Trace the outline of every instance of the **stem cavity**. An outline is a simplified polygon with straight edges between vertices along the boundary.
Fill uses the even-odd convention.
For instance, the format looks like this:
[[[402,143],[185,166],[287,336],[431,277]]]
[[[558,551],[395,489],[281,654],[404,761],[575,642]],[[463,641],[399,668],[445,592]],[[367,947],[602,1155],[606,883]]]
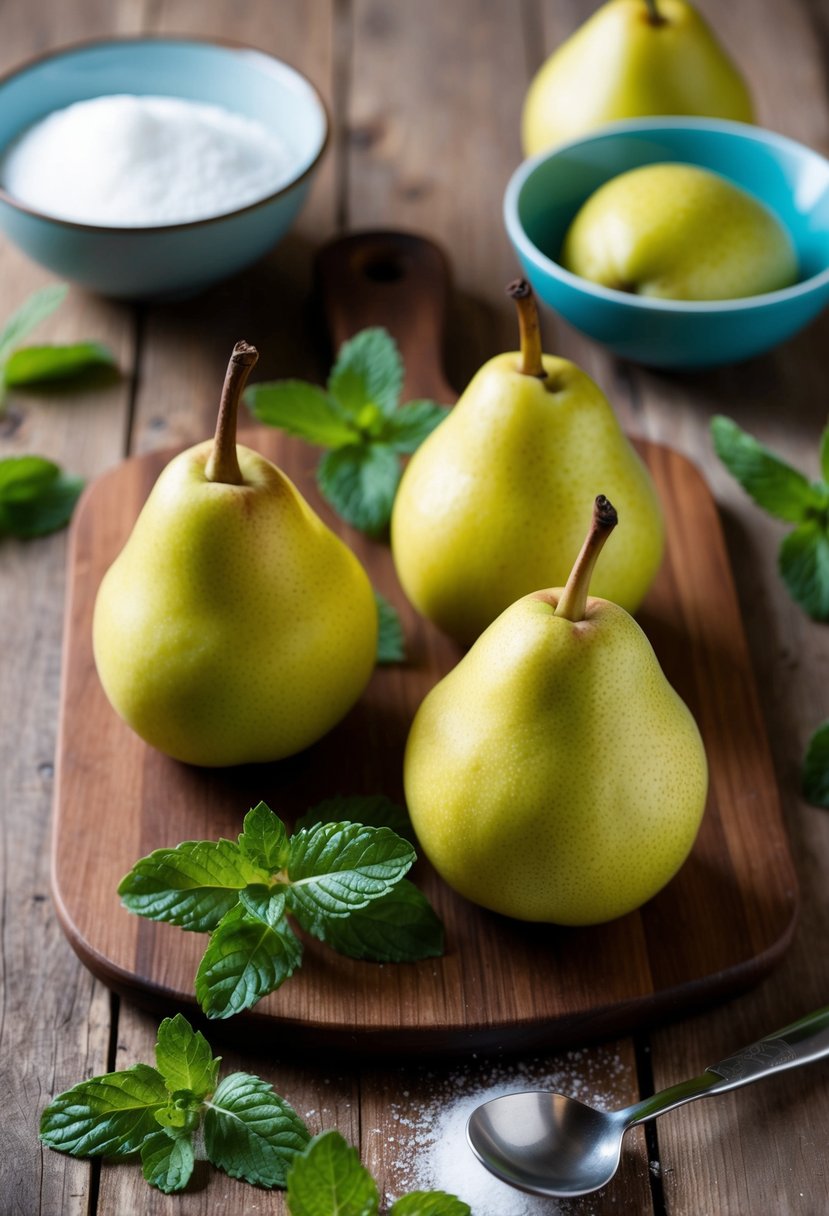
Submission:
[[[599,495],[595,499],[590,529],[580,552],[574,564],[554,614],[572,622],[584,620],[590,581],[596,561],[610,533],[619,521],[616,510],[604,495]]]
[[[650,24],[654,26],[659,26],[667,23],[666,19],[659,10],[657,0],[645,0],[647,11],[647,19]]]
[[[208,480],[221,483],[239,485],[244,481],[238,462],[236,447],[237,413],[240,398],[250,372],[258,360],[258,352],[256,348],[242,339],[234,347],[228,364],[221,396],[213,447],[205,468],[205,474]]]
[[[523,374],[545,380],[547,374],[543,365],[543,354],[538,311],[532,288],[526,280],[518,279],[510,283],[506,289],[507,294],[513,299],[517,307],[520,336],[521,362],[518,370]]]

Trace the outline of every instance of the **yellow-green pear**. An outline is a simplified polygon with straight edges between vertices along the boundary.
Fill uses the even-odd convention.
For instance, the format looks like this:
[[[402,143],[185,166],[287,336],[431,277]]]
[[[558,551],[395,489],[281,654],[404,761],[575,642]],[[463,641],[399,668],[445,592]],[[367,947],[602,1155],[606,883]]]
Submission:
[[[177,759],[198,765],[221,766],[280,759],[307,747],[335,725],[361,694],[375,665],[377,614],[371,583],[356,557],[313,511],[289,479],[266,458],[235,442],[239,395],[258,352],[243,341],[234,347],[222,396],[215,439],[195,446],[174,458],[161,473],[126,544],[101,583],[95,606],[93,633],[95,661],[104,690],[117,712],[147,743]]]
[[[605,487],[625,514],[626,536],[615,552],[609,554],[597,578],[596,592],[635,612],[659,568],[664,541],[661,509],[651,478],[621,429],[609,402],[595,383],[572,362],[542,354],[537,312],[529,285],[520,280],[508,288],[520,311],[521,351],[495,356],[478,371],[449,415],[420,446],[403,473],[390,521],[393,558],[402,587],[417,610],[462,644],[471,643],[511,602],[540,587],[564,584],[584,536],[584,505]]]
[[[707,789],[707,763],[700,735],[691,713],[666,679],[644,632],[621,607],[586,594],[594,561],[616,517],[613,507],[600,495],[588,537],[565,588],[539,591],[512,604],[483,634],[455,668],[426,697],[413,720],[405,755],[405,795],[420,845],[442,878],[463,896],[487,908],[522,920],[584,925],[614,919],[642,905],[670,880],[690,852],[704,811]]]
[[[522,118],[522,139],[525,155],[531,156],[613,121],[650,115],[695,115],[753,122],[751,97],[744,80],[704,19],[687,0],[609,0],[555,51],[536,74],[525,100]]]
[[[591,195],[578,212],[564,239],[561,263],[575,274],[607,287],[651,297],[687,300],[738,299],[781,289],[797,281],[798,266],[793,241],[781,222],[762,202],[719,174],[688,164],[658,163],[636,168],[612,178]]]

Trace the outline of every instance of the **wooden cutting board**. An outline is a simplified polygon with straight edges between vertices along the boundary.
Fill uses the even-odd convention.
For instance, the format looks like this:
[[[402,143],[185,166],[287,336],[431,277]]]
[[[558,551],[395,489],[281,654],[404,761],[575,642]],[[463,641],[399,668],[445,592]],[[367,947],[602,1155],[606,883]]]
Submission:
[[[302,969],[281,989],[229,1025],[278,1035],[279,1044],[369,1051],[452,1051],[570,1044],[620,1033],[745,988],[765,975],[784,953],[794,930],[797,887],[722,531],[711,494],[697,469],[672,449],[639,443],[671,522],[664,565],[639,617],[669,678],[695,714],[705,742],[712,774],[708,806],[694,852],[677,877],[644,908],[610,924],[578,930],[523,924],[480,910],[452,893],[422,859],[411,874],[439,911],[446,927],[446,955],[417,964],[384,966],[347,960],[308,939]],[[288,820],[330,795],[382,792],[402,802],[401,758],[410,719],[428,689],[457,662],[462,652],[410,609],[396,581],[388,549],[342,525],[320,499],[313,480],[314,455],[307,446],[266,429],[239,436],[280,465],[364,562],[376,587],[397,606],[406,632],[407,663],[378,669],[360,703],[334,731],[307,752],[277,764],[226,770],[197,770],[149,749],[115,716],[99,687],[91,650],[91,617],[99,580],[125,540],[156,477],[172,452],[133,457],[89,487],[72,522],[53,837],[53,893],[60,921],[74,949],[90,970],[112,988],[143,1003],[195,1013],[193,979],[206,938],[132,916],[120,906],[115,888],[139,856],[186,839],[236,837],[246,810],[261,799]],[[407,394],[450,396],[437,357],[446,269],[434,247],[376,236],[334,248],[319,263],[322,292],[335,342],[366,323],[387,323],[400,339],[407,361]],[[349,291],[349,311],[340,308],[343,287]]]

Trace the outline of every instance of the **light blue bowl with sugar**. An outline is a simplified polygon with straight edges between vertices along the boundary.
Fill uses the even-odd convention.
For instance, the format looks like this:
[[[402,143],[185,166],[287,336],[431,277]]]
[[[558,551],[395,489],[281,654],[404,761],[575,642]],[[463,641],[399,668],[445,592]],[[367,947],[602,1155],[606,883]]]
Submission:
[[[116,94],[156,95],[212,104],[262,124],[285,146],[291,167],[281,187],[268,196],[222,215],[181,223],[136,227],[105,226],[55,218],[12,197],[0,176],[0,230],[28,256],[56,274],[109,297],[137,299],[192,294],[258,260],[284,236],[300,210],[328,141],[329,123],[325,106],[317,90],[300,72],[276,58],[253,48],[187,38],[141,38],[93,42],[61,49],[18,68],[0,80],[0,156],[28,128],[48,114],[79,101]]]
[[[620,356],[649,366],[681,369],[702,368],[741,361],[782,343],[815,318],[829,302],[829,160],[789,138],[753,126],[714,119],[650,118],[616,123],[524,162],[511,177],[504,200],[505,226],[525,273],[539,298],[574,326]],[[756,196],[777,215],[793,239],[799,262],[798,282],[785,289],[757,296],[721,301],[677,301],[647,298],[599,286],[565,270],[558,260],[565,233],[582,204],[601,184],[630,169],[659,162],[689,163],[719,173]]]

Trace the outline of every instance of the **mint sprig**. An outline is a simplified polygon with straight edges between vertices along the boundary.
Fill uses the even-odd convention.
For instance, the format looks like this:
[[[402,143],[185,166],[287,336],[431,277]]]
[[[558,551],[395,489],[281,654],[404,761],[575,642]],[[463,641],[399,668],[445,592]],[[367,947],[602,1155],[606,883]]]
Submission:
[[[378,1216],[380,1200],[377,1185],[339,1132],[328,1130],[313,1138],[295,1109],[262,1078],[240,1071],[218,1080],[219,1058],[214,1058],[209,1044],[180,1013],[161,1022],[157,1032],[156,1068],[140,1062],[127,1069],[89,1079],[56,1096],[42,1111],[39,1140],[50,1148],[78,1157],[140,1158],[144,1178],[153,1187],[167,1194],[184,1191],[193,1173],[197,1152],[230,1176],[266,1188],[287,1188],[287,1205],[291,1216]],[[468,1205],[442,1192],[414,1192],[394,1202],[388,1216],[472,1216]]]
[[[412,453],[446,415],[449,408],[424,399],[400,404],[404,376],[402,360],[395,341],[385,329],[377,327],[363,330],[341,346],[324,390],[296,379],[251,385],[244,398],[253,415],[259,420],[326,449],[317,467],[317,482],[322,495],[346,522],[373,536],[385,532],[402,470],[400,456]]]
[[[301,1154],[293,1159],[287,1177],[287,1206],[292,1216],[378,1216],[380,1201],[377,1185],[371,1175],[360,1162],[357,1153],[336,1130],[328,1130],[313,1138]],[[414,1192],[397,1200],[390,1209],[389,1216],[471,1216],[470,1206],[445,1192]]]
[[[94,368],[115,368],[115,360],[108,348],[97,342],[86,342],[19,348],[22,339],[59,307],[66,297],[68,288],[65,283],[49,284],[35,292],[23,302],[0,330],[0,408],[4,397],[6,386],[21,386],[43,382],[67,381]]]
[[[824,430],[820,445],[821,480],[810,481],[743,430],[729,418],[716,415],[710,424],[715,451],[725,466],[757,504],[774,517],[796,526],[783,538],[778,555],[778,565],[781,576],[794,600],[815,620],[829,621],[829,426]]]
[[[815,806],[829,809],[829,719],[821,724],[812,736],[808,744],[803,766],[802,786],[804,797]]]
[[[0,536],[9,535],[22,539],[31,539],[48,534],[65,526],[69,519],[84,485],[83,479],[63,473],[57,464],[40,456],[25,455],[0,458]]]
[[[160,1023],[156,1048],[156,1068],[142,1063],[122,1071],[91,1078],[56,1096],[41,1114],[40,1139],[47,1146],[77,1157],[102,1156],[121,1158],[139,1153],[144,1176],[150,1185],[168,1194],[183,1190],[195,1167],[195,1136],[201,1127],[207,1159],[230,1175],[265,1187],[284,1186],[289,1163],[309,1144],[309,1132],[295,1111],[267,1082],[245,1073],[234,1073],[218,1082],[218,1063],[204,1037],[179,1014]]]
[[[303,930],[349,957],[380,962],[411,962],[443,953],[443,928],[425,897],[404,877],[416,858],[413,845],[386,825],[388,821],[407,824],[405,813],[381,797],[331,799],[307,814],[291,837],[279,818],[262,802],[247,813],[238,841],[187,841],[172,849],[160,849],[139,860],[118,886],[123,905],[141,916],[211,935],[194,984],[199,1004],[209,1018],[227,1018],[249,1007],[281,986],[301,964],[302,946],[287,917],[292,916]]]

